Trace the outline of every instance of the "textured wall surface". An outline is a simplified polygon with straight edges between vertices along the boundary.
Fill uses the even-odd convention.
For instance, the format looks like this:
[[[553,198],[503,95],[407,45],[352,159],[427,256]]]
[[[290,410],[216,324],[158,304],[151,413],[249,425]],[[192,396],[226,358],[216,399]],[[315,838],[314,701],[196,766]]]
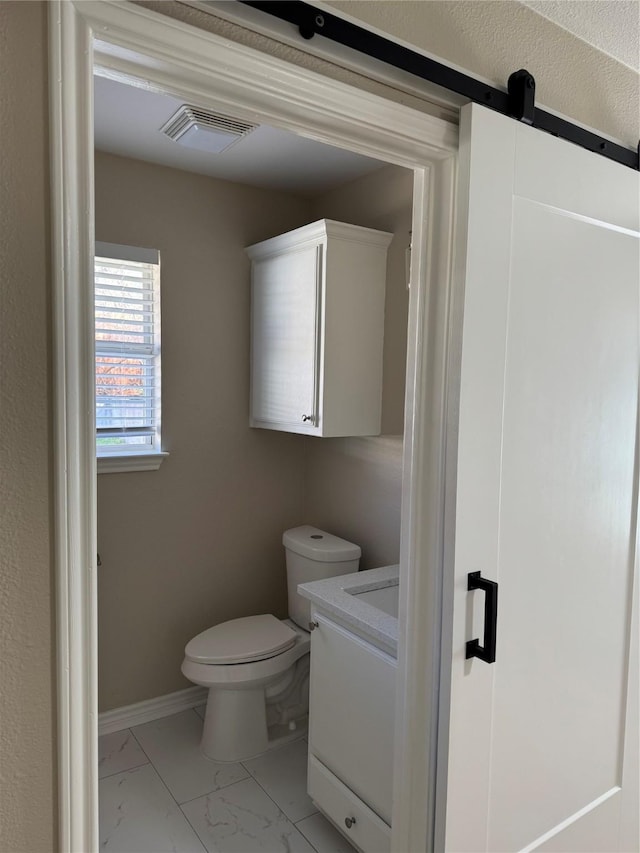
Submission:
[[[637,71],[640,71],[640,9],[639,0],[571,0],[521,0],[524,4],[595,46]]]
[[[55,765],[53,739],[55,693],[53,681],[52,605],[50,456],[48,210],[48,164],[46,62],[46,12],[40,3],[2,2],[0,10],[0,488],[0,851],[32,853],[54,849],[56,832]]]
[[[405,283],[405,252],[411,226],[412,173],[389,166],[321,197],[312,202],[98,152],[96,156],[96,239],[161,249],[163,371],[163,445],[171,454],[158,471],[98,476],[99,617],[99,673],[100,711],[169,693],[188,684],[179,673],[184,644],[199,631],[224,620],[264,612],[286,615],[285,567],[281,538],[283,529],[305,522],[322,526],[363,546],[363,568],[398,560],[404,387],[408,293]],[[389,434],[379,438],[323,440],[249,428],[249,264],[242,247],[324,216],[396,233],[389,250],[385,329],[383,431]]]
[[[511,72],[521,68],[529,70],[536,79],[536,98],[539,103],[587,125],[599,129],[635,148],[640,135],[639,78],[637,73],[526,7],[511,0],[467,0],[380,2],[373,0],[329,0],[328,5],[359,20],[504,87]]]
[[[185,643],[195,634],[221,621],[267,611],[286,616],[286,587],[281,536],[284,529],[302,522],[304,437],[248,427],[249,368],[250,264],[243,247],[309,222],[309,202],[297,198],[98,152],[96,158],[96,238],[101,241],[158,248],[161,256],[163,447],[171,452],[158,471],[99,475],[98,480],[98,544],[102,562],[99,572],[99,678],[101,711],[171,692],[189,684],[180,673]]]

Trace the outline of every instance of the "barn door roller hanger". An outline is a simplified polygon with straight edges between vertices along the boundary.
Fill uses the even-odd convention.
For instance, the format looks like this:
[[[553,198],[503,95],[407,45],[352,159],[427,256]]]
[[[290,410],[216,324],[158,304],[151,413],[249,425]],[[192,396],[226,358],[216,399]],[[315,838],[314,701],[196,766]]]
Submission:
[[[295,25],[304,39],[313,38],[316,34],[400,69],[458,94],[473,102],[485,105],[503,114],[573,143],[621,164],[638,170],[640,166],[640,144],[636,150],[622,146],[535,106],[535,81],[533,76],[524,69],[515,72],[509,77],[507,93],[383,37],[317,8],[301,0],[239,0],[246,5]]]

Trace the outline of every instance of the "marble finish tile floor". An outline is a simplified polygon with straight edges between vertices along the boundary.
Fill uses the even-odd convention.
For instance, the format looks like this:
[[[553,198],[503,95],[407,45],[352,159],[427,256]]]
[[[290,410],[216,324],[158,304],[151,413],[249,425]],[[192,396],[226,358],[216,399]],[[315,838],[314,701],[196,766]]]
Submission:
[[[100,850],[114,853],[260,853],[354,853],[354,848],[316,809],[306,792],[306,739],[301,739],[271,750],[258,758],[232,764],[220,764],[205,759],[198,750],[203,718],[195,711],[188,711],[99,738],[100,812]]]

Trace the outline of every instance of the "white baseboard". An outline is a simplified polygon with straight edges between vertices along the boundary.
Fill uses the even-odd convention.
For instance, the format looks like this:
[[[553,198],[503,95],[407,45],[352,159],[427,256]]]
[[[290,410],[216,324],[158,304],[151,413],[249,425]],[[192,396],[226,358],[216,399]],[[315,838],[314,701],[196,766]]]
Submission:
[[[98,719],[98,736],[115,732],[158,719],[206,703],[208,692],[208,688],[194,686],[159,697],[100,713]]]

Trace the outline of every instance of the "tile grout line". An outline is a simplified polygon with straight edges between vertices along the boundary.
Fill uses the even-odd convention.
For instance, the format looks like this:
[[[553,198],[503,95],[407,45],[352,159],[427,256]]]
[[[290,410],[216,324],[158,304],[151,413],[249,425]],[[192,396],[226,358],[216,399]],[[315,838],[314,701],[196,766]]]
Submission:
[[[279,805],[269,794],[242,760],[234,762],[221,762],[228,765],[238,764],[248,775],[243,778],[203,793],[177,804],[181,807],[204,797],[212,795],[246,781],[251,780],[255,782],[272,801],[285,816],[290,823],[295,826],[295,822],[290,819]],[[249,759],[245,759],[245,761],[250,761],[254,758]],[[154,766],[159,775],[161,774]],[[304,820],[305,818],[299,819]],[[317,812],[312,813],[316,814]]]
[[[135,765],[128,767],[123,770],[118,770],[112,773],[109,773],[105,775],[99,776],[99,782],[110,778],[121,773],[139,769],[146,766],[151,763],[148,759],[147,760]]]
[[[192,802],[203,797],[211,795],[230,787],[249,778],[253,778],[248,769],[240,762],[228,762],[228,764],[239,764],[245,772],[249,774],[248,777],[231,782],[200,794],[190,798],[180,803],[170,790],[161,773],[145,750],[133,731],[131,730],[132,735],[147,758],[149,762],[158,775],[178,806],[182,811],[182,806]],[[201,717],[197,713],[194,708],[186,710],[195,713],[200,722],[204,722]],[[177,713],[186,713],[184,710]],[[161,720],[166,718],[157,718]],[[148,725],[146,723],[140,725]]]
[[[150,765],[160,780],[162,784],[177,807],[179,812],[192,830],[203,847],[203,853],[207,853],[207,848],[203,840],[184,812],[181,805],[174,796],[161,774],[159,770],[154,764],[144,749],[132,729],[131,734],[142,751],[147,757]]]
[[[273,802],[280,812],[286,819],[289,824],[296,829],[309,845],[315,853],[318,853],[317,849],[313,846],[311,842],[303,832],[297,828],[297,824],[287,816],[282,808],[273,798],[259,781],[259,780],[250,773],[250,777],[272,802]],[[300,821],[304,820],[312,815],[309,815],[304,818],[301,818]],[[314,812],[316,815],[318,812]]]
[[[301,823],[306,820],[317,815],[322,814],[317,810],[312,813],[302,818],[301,818],[293,824],[297,827],[299,823]]]
[[[275,806],[289,824],[298,831],[314,852],[319,853],[302,830],[298,828],[297,824],[319,813],[315,811],[311,814],[301,818],[296,822],[289,818],[282,808],[253,774],[243,761],[231,762],[239,764],[248,776],[244,778],[220,787],[180,803],[172,793],[159,770],[136,736],[132,728],[122,731],[128,731],[132,738],[146,758],[148,762],[102,777],[99,781],[109,778],[123,772],[139,769],[148,765],[156,775],[183,817],[196,836],[203,848],[203,853],[207,853],[208,849],[205,842],[184,811],[183,807],[199,799],[213,795],[246,781],[252,780]],[[202,723],[203,720],[194,708],[190,709]],[[303,737],[299,740],[308,742],[307,737]],[[284,744],[284,748],[290,744]]]
[[[202,798],[211,796],[223,791],[227,791],[228,789],[247,781],[252,780],[252,776],[248,776],[207,792],[203,793],[184,801],[183,803],[177,803],[181,808]]]
[[[159,769],[155,765],[148,754],[147,754],[133,731],[131,729],[131,733],[152,766],[158,775],[176,803],[180,807],[201,797],[210,795],[233,785],[240,781],[245,781],[245,779],[240,779],[206,792],[197,796],[184,801],[183,803],[180,803],[170,790]],[[229,764],[240,764],[247,773],[250,773],[241,762],[229,762]],[[187,711],[192,710],[195,714],[195,709],[187,709]],[[177,713],[185,713],[184,711]],[[165,718],[157,718],[161,720]],[[251,778],[251,774],[249,774],[249,778]],[[140,725],[147,725],[146,723]]]
[[[299,823],[319,813],[318,809],[311,814],[301,818],[297,821],[290,819],[284,810],[274,799],[254,775],[244,762],[240,762],[250,776],[264,792],[275,804],[278,808],[285,816],[288,821],[296,828],[309,844],[316,853],[318,852],[304,832],[298,828],[298,823]],[[299,739],[308,745],[308,740],[307,736],[304,736]],[[284,748],[290,744],[286,744],[280,748]],[[291,743],[297,742],[295,740],[290,742]],[[253,759],[247,759],[248,761]],[[305,793],[307,793],[305,787]]]
[[[237,783],[232,783],[223,787],[191,799],[186,801],[183,803],[179,803],[170,790],[158,770],[153,766],[162,782],[176,804],[181,814],[194,833],[203,848],[203,853],[208,853],[208,848],[204,840],[198,831],[196,827],[192,824],[187,815],[184,811],[183,806],[196,800],[204,796],[208,796],[218,790],[222,790],[228,788]],[[204,724],[204,721],[193,707],[191,710]],[[238,782],[244,781],[246,780],[238,780]]]
[[[198,831],[193,825],[185,813],[183,809],[183,805],[187,805],[186,804],[177,804],[180,811],[187,823],[192,829],[198,839],[202,845],[204,849],[205,853],[208,853],[208,848],[204,840]],[[192,802],[195,800],[191,800],[187,802]]]
[[[155,766],[136,737],[132,730],[128,730],[143,753],[147,758],[147,763],[139,765],[137,768],[130,768],[130,770],[139,769],[143,767],[149,766],[153,772],[157,777],[182,816],[195,835],[202,847],[202,853],[208,853],[207,849],[196,829],[192,825],[182,810],[180,805],[175,798],[162,777],[159,771]],[[108,777],[103,777],[103,779],[111,778],[117,774],[112,774]],[[130,771],[126,770],[120,772],[125,773]]]
[[[132,728],[128,728],[119,731],[118,733],[125,731],[132,737],[134,742],[138,747],[149,764],[150,764],[157,770],[152,763],[150,758],[145,751],[133,732]],[[129,770],[138,769],[143,766],[146,766],[144,762],[140,764],[122,771],[116,771],[119,772],[126,772]],[[103,779],[109,778],[118,773],[112,773],[99,778],[99,782]],[[98,745],[101,738],[109,735],[103,735],[98,737]],[[108,733],[112,735],[116,733]]]
[[[288,822],[295,828],[295,824],[288,818],[280,807],[268,794],[256,779],[249,773],[249,776],[245,778],[210,792],[191,799],[182,804],[178,804],[186,820],[192,827],[203,844],[204,842],[197,830],[191,823],[187,815],[184,813],[183,806],[194,802],[197,800],[214,795],[221,791],[225,791],[235,786],[248,781],[253,781],[277,807],[281,814],[283,814]],[[315,853],[319,853],[311,844],[303,833],[300,833],[310,845]],[[243,768],[249,772],[242,762],[239,762]]]
[[[245,759],[245,761],[239,761],[240,764],[245,770],[249,774],[249,778],[253,780],[269,799],[273,802],[280,812],[293,827],[297,829],[297,823],[290,819],[284,810],[269,793],[262,784],[251,771],[251,769],[244,763],[255,759]],[[312,848],[317,853],[316,849],[311,843],[301,830],[298,830]],[[281,746],[281,748],[285,748],[296,741],[295,740]],[[299,822],[313,815],[308,815],[299,819]],[[301,737],[301,741],[306,741],[306,737]],[[318,814],[316,810],[313,814]]]
[[[298,824],[309,818],[321,813],[317,811],[310,815],[309,815],[304,818],[302,818],[296,823],[294,825],[298,830],[302,836],[307,842],[311,848],[316,852],[314,853],[320,853],[308,837],[303,830],[298,827]]]
[[[160,773],[153,763],[150,757],[145,750],[141,743],[138,739],[133,731],[133,728],[131,728],[127,731],[129,731],[135,742],[146,757],[148,761],[160,777]]]

